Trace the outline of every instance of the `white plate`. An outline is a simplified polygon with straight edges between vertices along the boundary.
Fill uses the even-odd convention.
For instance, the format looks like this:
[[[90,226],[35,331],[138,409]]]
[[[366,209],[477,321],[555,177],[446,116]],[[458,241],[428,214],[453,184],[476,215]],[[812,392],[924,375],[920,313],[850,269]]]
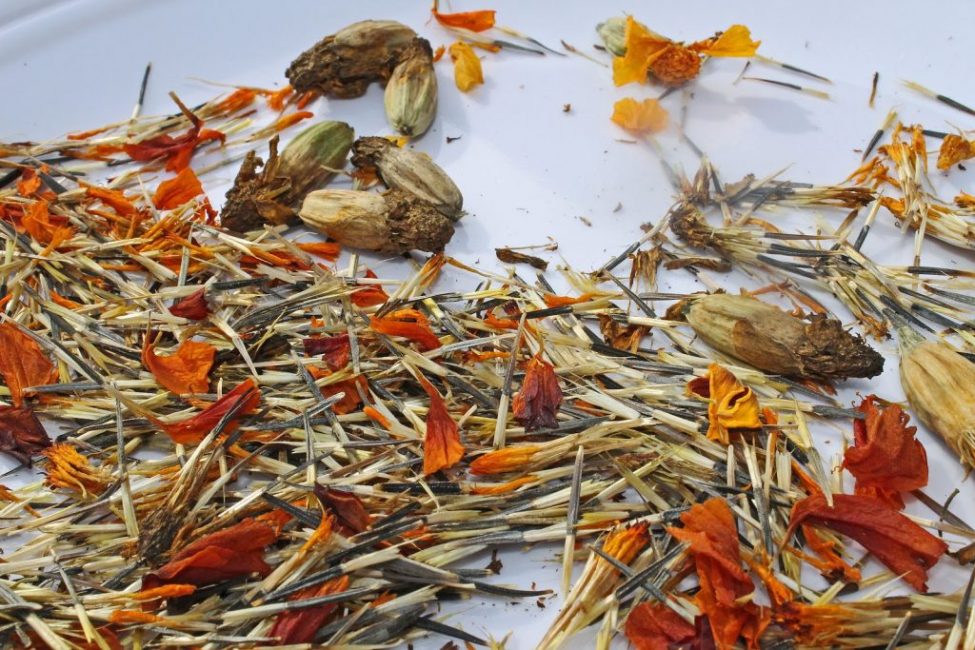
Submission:
[[[752,171],[761,177],[791,165],[782,178],[819,183],[838,182],[860,163],[858,152],[894,105],[906,123],[921,121],[930,129],[972,128],[973,118],[905,91],[898,80],[911,79],[975,105],[967,30],[975,23],[975,4],[961,1],[926,6],[903,2],[748,3],[663,2],[610,5],[578,1],[541,3],[494,2],[500,20],[557,48],[560,38],[590,53],[596,23],[625,10],[672,38],[694,40],[740,21],[763,41],[761,53],[833,78],[830,87],[757,64],[750,73],[828,90],[831,102],[746,80],[734,85],[741,61],[713,61],[693,85],[686,132],[708,153],[727,181]],[[441,85],[439,114],[433,129],[414,146],[430,153],[459,183],[469,212],[448,251],[461,260],[487,268],[500,268],[492,253],[496,246],[559,242],[559,254],[579,271],[597,267],[641,235],[639,224],[660,219],[672,201],[672,191],[653,152],[646,146],[619,142],[628,137],[608,121],[614,100],[624,96],[653,97],[661,89],[634,85],[614,89],[609,70],[577,56],[557,57],[506,52],[482,55],[486,84],[465,96],[454,89],[449,59],[437,65]],[[294,56],[324,36],[353,21],[369,18],[400,19],[437,45],[451,43],[449,35],[428,20],[426,1],[406,3],[237,0],[232,3],[173,0],[154,3],[116,0],[9,0],[0,6],[0,80],[3,91],[0,140],[41,139],[93,127],[129,116],[146,62],[154,64],[144,114],[172,112],[167,92],[174,89],[189,106],[211,97],[221,90],[197,80],[266,87],[284,84],[283,71]],[[554,597],[540,610],[532,599],[519,603],[474,600],[444,608],[460,612],[452,622],[480,635],[514,633],[508,649],[533,648],[562,602]],[[975,499],[959,465],[934,436],[921,431],[932,471],[928,494],[941,501],[957,486],[964,492],[952,507],[962,518],[975,522]],[[504,549],[502,580],[521,586],[558,587],[561,549],[545,547],[526,554]],[[360,135],[388,133],[378,87],[356,100],[322,100],[313,106],[318,115],[348,121]],[[889,360],[883,377],[846,382],[841,394],[844,403],[853,403],[857,392],[901,400],[893,341],[878,344]],[[914,238],[900,233],[884,215],[867,241],[866,250],[879,259],[909,264]],[[926,242],[923,260],[927,264],[971,266],[971,254]],[[947,557],[932,573],[932,590],[958,589],[968,574]],[[847,425],[817,429],[824,457],[832,459],[852,433]],[[660,138],[667,159],[693,173],[696,159],[672,134]],[[812,228],[816,219],[836,225],[837,213],[781,215],[784,226]],[[218,203],[237,166],[231,165],[205,181],[212,200]],[[690,291],[702,288],[679,271],[664,274],[661,291]],[[972,176],[955,170],[943,183],[945,196],[972,187]],[[873,71],[881,72],[876,108],[866,106]],[[397,260],[372,260],[383,275],[400,273]],[[710,276],[731,291],[741,286],[738,276]],[[573,649],[593,646],[592,629],[569,644]],[[665,102],[678,120],[682,96],[677,92]],[[439,648],[444,638],[418,642],[416,648]],[[931,518],[925,507],[910,502],[908,512]],[[453,10],[483,8],[467,1]],[[447,145],[445,136],[462,138]]]

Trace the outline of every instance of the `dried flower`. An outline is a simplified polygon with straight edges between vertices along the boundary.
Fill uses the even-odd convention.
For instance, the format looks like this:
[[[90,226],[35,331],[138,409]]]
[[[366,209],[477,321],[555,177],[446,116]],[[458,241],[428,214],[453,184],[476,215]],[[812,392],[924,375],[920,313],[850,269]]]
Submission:
[[[920,592],[926,591],[927,570],[934,566],[948,548],[946,544],[897,511],[890,508],[881,501],[871,497],[837,494],[832,495],[832,508],[822,494],[815,494],[796,503],[793,507],[786,539],[790,538],[798,526],[805,522],[826,527],[853,539],[859,543],[896,574],[902,575],[905,581]]]
[[[35,341],[12,322],[2,322],[0,326],[0,375],[9,390],[14,407],[18,407],[24,404],[24,389],[31,387],[55,383],[58,378],[57,369]]]
[[[971,410],[975,401],[975,364],[956,352],[949,344],[941,341],[933,342],[905,343],[902,338],[900,369],[901,384],[918,418],[941,438],[955,453],[961,462],[975,468],[975,413]]]
[[[656,99],[646,99],[641,102],[629,97],[617,101],[614,105],[614,109],[611,119],[615,123],[631,133],[635,134],[656,133],[666,128],[668,121],[668,113],[659,103]]]
[[[722,294],[713,294],[690,299],[683,307],[683,315],[697,334],[713,347],[765,371],[789,376],[822,380],[875,376],[883,370],[883,358],[860,338],[847,332],[838,321],[823,315],[812,315],[806,320],[799,319],[778,308],[751,297]]]
[[[386,138],[374,137],[365,137],[357,139],[352,148],[352,163],[361,170],[375,173],[387,187],[404,191],[435,207],[448,218],[456,221],[462,215],[463,199],[460,191],[448,174],[426,154],[397,146]]]
[[[947,171],[954,165],[968,159],[975,157],[975,143],[955,134],[948,134],[943,138],[937,161],[937,168],[943,171]]]
[[[916,427],[908,427],[909,416],[895,403],[878,409],[876,396],[870,395],[862,401],[858,409],[865,416],[863,420],[854,420],[854,446],[846,449],[843,466],[856,477],[855,494],[875,497],[898,509],[902,509],[904,505],[900,493],[924,487],[928,481],[928,468],[926,452],[921,442],[915,439]]]
[[[208,343],[189,340],[184,340],[173,354],[166,356],[157,356],[153,347],[154,336],[150,334],[145,337],[142,353],[142,364],[149,370],[160,385],[176,394],[203,393],[209,389],[208,375],[214,363],[216,348]]]
[[[458,40],[449,47],[449,52],[454,65],[454,73],[455,83],[458,89],[465,93],[484,83],[483,72],[480,59],[468,43]]]
[[[557,415],[563,396],[554,368],[539,352],[529,361],[522,384],[512,403],[514,418],[530,432],[543,428],[551,428],[557,426]]]
[[[641,83],[646,82],[651,63],[671,44],[670,40],[652,32],[628,15],[625,22],[624,41],[624,53],[613,59],[613,78],[615,85],[619,86],[634,82]]]
[[[14,407],[0,406],[0,452],[8,454],[25,465],[30,465],[32,455],[50,446],[51,442],[39,420],[29,407]]]
[[[327,37],[297,57],[290,65],[285,73],[295,90],[300,93],[312,90],[320,90],[323,94],[343,98],[352,98],[364,94],[369,84],[375,81],[385,83],[390,77],[401,55],[411,44],[417,35],[413,30],[395,21],[366,20],[352,24]]]
[[[86,457],[81,454],[70,444],[59,443],[45,449],[42,454],[47,460],[45,471],[46,475],[45,483],[52,488],[62,488],[78,492],[83,498],[100,495],[110,485],[111,477],[103,470],[94,468]]]
[[[402,190],[392,189],[381,194],[352,190],[319,190],[308,194],[299,213],[300,218],[311,228],[321,231],[342,244],[351,247],[390,253],[400,253],[415,249],[433,252],[442,250],[454,234],[453,221],[442,215],[436,207]]]
[[[438,99],[438,87],[436,75],[433,66],[433,53],[428,40],[417,37],[402,54],[386,86],[384,97],[384,103],[387,120],[396,131],[410,137],[420,136],[428,130],[436,114]]]
[[[200,289],[174,303],[169,309],[172,315],[191,320],[198,321],[205,320],[210,314],[210,310],[206,298],[206,289],[201,287]]]
[[[274,542],[278,535],[270,525],[252,518],[248,518],[231,527],[207,535],[190,544],[175,554],[169,562],[155,571],[145,575],[142,582],[143,589],[153,589],[173,583],[194,585],[200,587],[255,573],[265,576],[271,569],[264,560],[264,548]]]
[[[688,386],[690,392],[709,399],[708,413],[709,425],[707,435],[708,439],[720,441],[724,445],[730,444],[730,429],[756,429],[762,426],[758,401],[751,389],[741,384],[731,372],[717,364],[711,364],[707,375],[691,381]]]
[[[445,402],[437,390],[420,374],[418,378],[430,400],[426,421],[426,431],[423,448],[423,472],[426,476],[454,466],[463,458],[464,450],[459,438],[458,427],[447,410]]]

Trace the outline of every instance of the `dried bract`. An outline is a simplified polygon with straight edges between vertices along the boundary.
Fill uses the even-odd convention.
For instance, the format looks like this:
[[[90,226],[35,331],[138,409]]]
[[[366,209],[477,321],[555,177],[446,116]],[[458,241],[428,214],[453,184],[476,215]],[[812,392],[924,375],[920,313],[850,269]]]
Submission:
[[[420,136],[428,130],[436,114],[438,99],[438,87],[436,75],[433,66],[433,53],[428,40],[417,37],[403,53],[387,84],[384,95],[384,103],[387,120],[396,131],[404,135],[413,137]]]

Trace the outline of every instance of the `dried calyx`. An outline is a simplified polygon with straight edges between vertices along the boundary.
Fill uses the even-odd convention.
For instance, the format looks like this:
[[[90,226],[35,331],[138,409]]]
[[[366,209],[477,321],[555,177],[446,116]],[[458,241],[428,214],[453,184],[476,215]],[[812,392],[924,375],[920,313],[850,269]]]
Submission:
[[[398,147],[387,139],[380,137],[364,137],[359,139],[352,145],[352,163],[359,169],[375,172],[387,187],[406,191],[429,203],[450,219],[456,221],[462,215],[463,197],[456,185],[443,169],[436,165],[428,155],[408,149]]]
[[[299,214],[306,225],[322,232],[345,246],[388,253],[401,253],[415,249],[432,252],[442,250],[452,237],[454,230],[453,221],[447,218],[432,205],[403,190],[391,189],[383,193],[352,190],[323,190],[311,192],[306,198]]]
[[[269,144],[269,155],[266,163],[252,151],[245,157],[232,188],[227,192],[225,204],[221,212],[221,224],[231,231],[244,232],[261,228],[266,223],[277,225],[295,222],[297,218],[297,209],[308,192],[325,185],[345,163],[354,135],[352,128],[343,122],[327,121],[308,128],[293,139],[279,156],[277,152],[278,137],[273,138]]]
[[[767,372],[793,377],[820,380],[843,379],[849,377],[871,377],[882,373],[884,358],[869,346],[863,339],[846,331],[839,321],[823,315],[813,315],[806,319],[800,319],[778,308],[751,297],[722,294],[712,294],[689,299],[677,309],[698,335],[714,348]]]
[[[407,136],[416,137],[426,132],[435,117],[438,100],[438,86],[433,64],[433,53],[429,42],[425,39],[417,37],[402,54],[386,86],[384,97],[384,103],[387,120],[396,131]]]
[[[389,79],[400,58],[417,36],[413,30],[403,24],[393,21],[366,20],[352,24],[327,37],[297,57],[284,73],[298,93],[316,89],[326,95],[342,98],[353,98],[363,95],[370,83],[377,81],[383,83]]]

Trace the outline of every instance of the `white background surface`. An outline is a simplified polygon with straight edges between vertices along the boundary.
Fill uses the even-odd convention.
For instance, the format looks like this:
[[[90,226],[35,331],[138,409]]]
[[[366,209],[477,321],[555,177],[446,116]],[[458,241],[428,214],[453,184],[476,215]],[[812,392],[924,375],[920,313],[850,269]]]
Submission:
[[[731,85],[743,64],[737,60],[713,61],[693,85],[687,129],[729,182],[751,171],[761,177],[790,165],[784,179],[822,183],[838,182],[860,163],[858,153],[893,105],[906,123],[921,121],[929,129],[973,128],[974,118],[909,93],[899,85],[902,78],[916,81],[975,106],[969,33],[975,21],[975,3],[837,2],[778,3],[636,2],[628,3],[534,2],[453,3],[452,10],[497,8],[499,23],[517,28],[556,48],[560,38],[590,53],[597,22],[628,11],[656,31],[676,39],[697,40],[738,21],[750,27],[764,54],[833,78],[831,87],[758,64],[748,73],[826,89],[833,97],[830,102],[749,81]],[[493,247],[558,242],[560,254],[578,270],[596,268],[640,235],[639,224],[657,220],[672,202],[672,192],[650,148],[616,141],[627,136],[609,121],[613,102],[622,96],[655,97],[661,89],[645,86],[613,87],[610,71],[577,56],[559,57],[504,52],[482,55],[486,84],[465,96],[454,88],[449,56],[437,66],[441,86],[439,115],[431,131],[416,143],[450,173],[464,193],[468,213],[447,251],[464,261],[498,269]],[[428,17],[426,0],[401,3],[239,0],[232,2],[85,0],[6,1],[0,5],[0,141],[47,138],[129,117],[146,62],[154,64],[144,114],[173,112],[167,92],[174,89],[189,106],[213,96],[220,90],[194,79],[268,87],[284,84],[283,70],[300,51],[352,21],[368,18],[397,19],[411,26],[437,46],[453,40]],[[554,597],[542,611],[530,600],[513,606],[502,600],[463,603],[456,623],[480,635],[514,633],[509,649],[533,648],[561,602]],[[922,431],[931,467],[930,496],[941,500],[957,485],[963,490],[952,509],[975,523],[974,485],[936,439]],[[320,116],[348,121],[359,135],[387,134],[380,89],[376,87],[357,100],[323,100],[311,106]],[[501,579],[519,585],[558,586],[559,549],[545,547],[527,556],[507,549]],[[909,264],[913,238],[899,234],[883,211],[864,251],[882,261]],[[889,360],[882,378],[847,382],[841,396],[850,404],[858,391],[901,400],[893,341],[878,344]],[[971,254],[925,243],[923,263],[971,266]],[[933,573],[932,589],[955,589],[968,577],[947,557]],[[695,171],[694,156],[669,134],[660,138],[669,161]],[[840,451],[847,426],[822,429],[821,446],[827,460]],[[218,204],[237,167],[232,164],[206,180],[211,199]],[[944,197],[973,189],[972,174],[954,170],[945,182]],[[664,273],[661,289],[685,291],[700,289],[681,272]],[[804,212],[787,222],[811,229],[816,218],[838,224],[838,215]],[[380,277],[400,274],[395,260],[373,260]],[[873,71],[881,72],[876,108],[866,106]],[[678,92],[664,102],[677,120],[682,95]],[[731,291],[740,286],[734,276],[714,276]],[[591,647],[591,636],[582,635],[570,647]],[[926,508],[912,502],[908,510],[929,517]],[[439,648],[445,639],[437,638],[416,646]],[[445,136],[463,138],[446,145]]]

